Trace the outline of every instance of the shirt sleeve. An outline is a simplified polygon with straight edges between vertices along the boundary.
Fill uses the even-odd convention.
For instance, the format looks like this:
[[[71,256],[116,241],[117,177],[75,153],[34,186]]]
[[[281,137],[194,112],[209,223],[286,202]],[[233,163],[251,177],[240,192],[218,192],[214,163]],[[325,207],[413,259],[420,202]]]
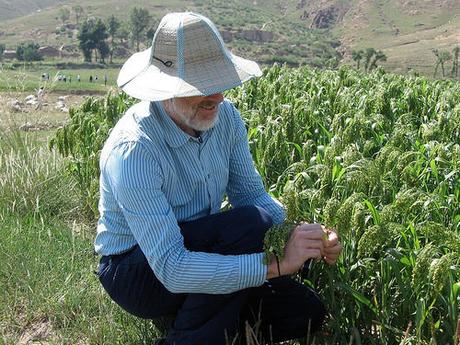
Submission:
[[[229,198],[230,203],[235,207],[250,205],[254,205],[264,208],[271,216],[274,224],[281,224],[285,219],[285,210],[279,201],[271,197],[266,191],[261,178],[254,165],[249,147],[245,125],[238,111],[232,105],[232,112],[234,117],[235,123],[234,143],[230,154],[229,165],[229,179],[226,191]]]
[[[211,253],[195,252],[189,251],[185,248],[183,238],[171,207],[161,189],[163,179],[161,168],[150,152],[145,149],[140,142],[128,142],[117,146],[111,151],[102,170],[102,174],[109,182],[113,195],[123,214],[133,235],[146,257],[156,276],[168,290],[174,293],[195,293],[224,294],[250,287],[262,285],[266,278],[267,268],[263,261],[263,254],[237,255],[222,255]]]

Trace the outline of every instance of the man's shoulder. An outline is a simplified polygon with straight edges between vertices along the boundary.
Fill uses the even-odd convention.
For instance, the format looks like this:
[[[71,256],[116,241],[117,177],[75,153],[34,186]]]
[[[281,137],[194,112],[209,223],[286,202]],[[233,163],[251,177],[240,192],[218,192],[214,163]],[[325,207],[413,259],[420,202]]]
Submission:
[[[148,136],[144,133],[143,124],[150,113],[150,103],[142,101],[131,106],[119,120],[110,132],[109,136],[104,145],[103,151],[110,151],[116,147],[121,146],[126,144],[141,143],[146,140],[148,140]]]
[[[151,103],[147,101],[142,101],[133,105],[129,108],[128,109],[122,117],[121,119],[126,118],[130,118],[134,117],[135,122],[139,122],[146,118],[150,114],[151,110]]]
[[[221,104],[222,110],[232,113],[237,112],[237,110],[232,101],[225,97]]]
[[[148,120],[151,110],[150,102],[143,101],[133,105],[127,110],[114,127],[111,133],[111,136],[126,137],[132,140],[138,139],[142,135],[144,123]]]
[[[226,127],[229,126],[233,128],[237,123],[237,122],[242,120],[240,114],[231,100],[227,99],[223,99],[225,100],[221,103],[220,109],[220,113],[221,111],[220,117],[224,123]]]

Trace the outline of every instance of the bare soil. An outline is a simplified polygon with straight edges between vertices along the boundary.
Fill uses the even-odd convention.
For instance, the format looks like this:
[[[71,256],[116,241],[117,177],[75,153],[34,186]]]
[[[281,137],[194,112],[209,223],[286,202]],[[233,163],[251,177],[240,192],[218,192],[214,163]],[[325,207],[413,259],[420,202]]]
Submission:
[[[0,129],[10,129],[14,128],[26,131],[48,131],[61,126],[69,119],[68,109],[79,105],[88,95],[83,95],[56,93],[45,93],[40,101],[37,100],[36,95],[31,93],[5,92],[0,93]],[[36,103],[32,102],[27,103],[26,98],[33,96]]]

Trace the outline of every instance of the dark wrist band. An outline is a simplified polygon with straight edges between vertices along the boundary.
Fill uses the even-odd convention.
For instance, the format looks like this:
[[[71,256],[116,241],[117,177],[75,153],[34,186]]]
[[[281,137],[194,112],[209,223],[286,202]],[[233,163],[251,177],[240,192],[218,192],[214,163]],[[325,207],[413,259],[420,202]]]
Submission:
[[[279,277],[281,277],[280,266],[280,264],[278,256],[275,254],[275,258],[276,260],[278,273]]]

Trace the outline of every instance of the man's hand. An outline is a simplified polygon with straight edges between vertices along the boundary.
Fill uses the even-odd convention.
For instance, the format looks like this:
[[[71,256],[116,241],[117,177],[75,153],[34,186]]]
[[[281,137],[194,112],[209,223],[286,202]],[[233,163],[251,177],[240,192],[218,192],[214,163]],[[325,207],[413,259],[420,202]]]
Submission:
[[[277,262],[272,258],[269,264],[267,278],[268,279],[282,275],[290,275],[296,273],[307,259],[320,259],[326,256],[324,249],[325,243],[324,236],[325,232],[320,224],[301,224],[294,229],[286,245],[283,259],[279,263],[279,273]]]
[[[337,233],[334,231],[326,228],[319,224],[308,224],[304,223],[296,227],[293,231],[286,245],[283,259],[279,263],[279,267],[274,257],[271,258],[268,268],[267,280],[282,275],[290,275],[296,273],[308,259],[319,259],[323,258],[329,265],[335,264],[342,249]]]
[[[331,265],[335,264],[340,253],[342,249],[337,233],[335,231],[327,229],[326,231],[327,235],[327,238],[325,239],[324,252],[323,250],[324,258],[325,262]]]

